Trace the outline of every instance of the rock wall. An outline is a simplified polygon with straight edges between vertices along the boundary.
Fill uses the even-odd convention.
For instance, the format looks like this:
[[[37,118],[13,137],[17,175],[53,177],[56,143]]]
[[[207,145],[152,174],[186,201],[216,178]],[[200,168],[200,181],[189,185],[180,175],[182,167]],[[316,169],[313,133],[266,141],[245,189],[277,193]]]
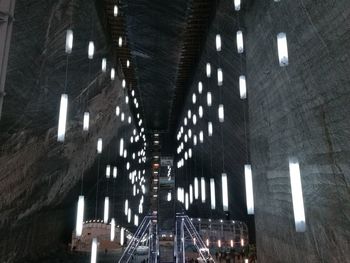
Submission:
[[[251,144],[250,147],[253,170],[256,211],[255,219],[256,225],[257,249],[259,262],[349,262],[350,236],[350,169],[349,164],[350,150],[350,87],[350,62],[349,58],[350,38],[348,23],[350,16],[350,2],[345,0],[335,1],[318,1],[306,0],[294,1],[284,0],[279,2],[271,1],[249,1],[245,15],[246,36],[247,76]],[[295,233],[288,161],[291,156],[297,157],[300,163],[306,218],[306,233]],[[276,36],[280,32],[287,33],[290,66],[280,67],[278,61]]]

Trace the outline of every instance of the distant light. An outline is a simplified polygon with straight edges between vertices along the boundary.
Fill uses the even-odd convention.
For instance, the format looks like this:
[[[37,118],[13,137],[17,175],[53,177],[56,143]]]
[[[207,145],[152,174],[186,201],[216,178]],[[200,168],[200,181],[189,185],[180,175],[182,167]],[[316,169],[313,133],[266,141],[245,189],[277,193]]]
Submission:
[[[199,192],[198,183],[199,185],[198,179],[196,176],[194,179],[194,196],[196,200],[199,198]]]
[[[184,126],[187,126],[188,122],[186,116],[184,119]]]
[[[123,41],[121,35],[118,39],[118,46],[121,47],[122,47]]]
[[[303,197],[301,180],[300,169],[298,160],[295,158],[290,158],[289,162],[290,178],[292,194],[293,207],[294,215],[295,227],[297,232],[305,232],[306,229],[305,218],[304,204]]]
[[[130,61],[128,60],[127,59],[126,64],[127,68],[131,67],[130,66]]]
[[[71,54],[73,46],[73,31],[70,29],[69,28],[66,32],[66,43],[65,50],[67,54]]]
[[[90,41],[88,47],[88,57],[89,59],[93,59],[95,49],[94,44],[94,42],[92,41]]]
[[[171,201],[172,198],[170,190],[167,195],[167,201]]]
[[[129,214],[128,213],[128,200],[127,199],[125,200],[124,211],[125,215]]]
[[[139,225],[139,219],[138,215],[135,214],[134,217],[134,225],[137,226]]]
[[[209,239],[207,237],[206,242],[206,246],[209,247]]]
[[[102,138],[98,138],[97,145],[97,153],[100,154],[102,153],[103,146],[102,142]]]
[[[83,131],[88,131],[89,129],[89,112],[84,112],[83,125]]]
[[[118,15],[118,6],[116,5],[114,5],[114,17],[117,17]]]
[[[238,53],[242,53],[244,52],[244,48],[243,35],[242,31],[238,30],[240,31],[237,31],[236,35],[236,39],[237,51]]]
[[[195,134],[193,137],[193,145],[196,146],[197,144],[197,137]]]
[[[189,119],[191,119],[192,113],[191,115],[191,110],[189,109],[187,113],[188,120]]]
[[[189,158],[192,158],[192,150],[193,149],[189,148],[188,153]]]
[[[228,190],[227,175],[226,173],[222,173],[222,197],[223,209],[224,211],[228,211]]]
[[[230,240],[231,247],[235,246],[234,245],[234,244],[233,240]]]
[[[104,74],[107,70],[107,62],[106,58],[103,58],[102,60],[101,67],[103,73],[104,71]]]
[[[118,106],[116,106],[116,116],[119,116],[120,114],[120,107]]]
[[[200,119],[201,118],[203,117],[203,107],[200,105],[198,109],[198,113]]]
[[[96,263],[97,261],[97,238],[93,238],[92,240],[91,255],[91,261],[89,262],[93,263]]]
[[[212,64],[208,63],[206,65],[206,75],[209,79],[211,76],[211,65]]]
[[[195,114],[193,114],[192,120],[194,125],[196,125],[197,121],[197,118]]]
[[[129,98],[127,94],[125,97],[125,103],[128,104],[129,102]]]
[[[110,178],[111,172],[111,167],[112,166],[108,165],[106,167],[106,178]]]
[[[188,210],[189,208],[189,197],[188,193],[185,193],[185,209]]]
[[[281,67],[286,66],[289,64],[288,59],[288,50],[287,39],[286,34],[282,32],[277,35],[278,54],[279,58],[279,63]]]
[[[218,247],[221,247],[221,240],[218,240]]]
[[[219,120],[221,123],[224,122],[224,105],[222,104],[220,104],[218,110],[218,114]]]
[[[202,203],[205,203],[206,199],[206,192],[205,181],[204,177],[201,177],[201,199]]]
[[[217,78],[218,86],[222,86],[223,82],[223,73],[221,68],[218,68],[217,71]]]
[[[124,122],[125,116],[124,112],[122,112],[121,115],[121,121]]]
[[[117,167],[113,167],[113,178],[116,179],[117,177]]]
[[[191,205],[193,202],[193,187],[191,183],[189,186],[189,199]]]
[[[106,224],[108,223],[109,215],[109,197],[105,197],[104,206],[104,223]]]
[[[202,94],[203,89],[203,85],[201,81],[199,81],[198,84],[198,93],[201,94]]]
[[[215,188],[215,183],[214,178],[210,178],[210,187],[211,203],[211,209],[214,210],[216,209],[216,203]]]
[[[212,104],[212,96],[211,92],[207,92],[207,105],[209,108]]]
[[[113,242],[115,238],[115,220],[113,217],[111,220],[111,229],[110,236],[110,240]]]
[[[241,8],[241,0],[234,0],[235,11],[239,11]]]
[[[127,220],[128,218],[128,223],[132,222],[131,221],[131,210],[129,207],[128,211]]]
[[[76,222],[76,236],[81,236],[82,234],[83,225],[84,217],[84,196],[80,195],[78,201],[77,213]]]
[[[193,93],[192,98],[192,103],[195,104],[196,102],[196,95],[197,94]]]
[[[217,51],[221,51],[221,38],[220,34],[217,34],[216,37],[216,49]]]
[[[111,80],[114,80],[115,78],[115,69],[113,68],[111,68],[110,76]]]
[[[247,94],[246,91],[247,93],[246,88],[246,77],[243,75],[242,74],[239,78],[239,82],[240,96],[241,99],[246,99]]]
[[[203,143],[204,142],[204,138],[203,131],[200,131],[199,136],[200,143]]]
[[[122,88],[125,88],[126,86],[126,82],[124,78],[122,81]]]
[[[212,136],[213,132],[213,129],[212,122],[208,122],[208,136]]]
[[[254,206],[253,189],[253,185],[252,176],[251,165],[247,164],[244,166],[245,176],[245,181],[246,195],[247,209],[247,213],[251,215],[254,214]]]
[[[120,243],[122,247],[124,243],[125,230],[122,226],[121,228],[120,233]]]
[[[59,117],[58,128],[57,139],[59,142],[63,142],[65,138],[66,126],[67,117],[68,105],[68,95],[66,94],[62,94],[61,97],[60,106]]]

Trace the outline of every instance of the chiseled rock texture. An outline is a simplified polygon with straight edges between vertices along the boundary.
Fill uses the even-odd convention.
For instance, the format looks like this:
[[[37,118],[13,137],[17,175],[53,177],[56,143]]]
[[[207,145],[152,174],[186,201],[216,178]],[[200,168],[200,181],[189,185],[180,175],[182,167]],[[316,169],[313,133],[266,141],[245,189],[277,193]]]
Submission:
[[[80,190],[72,191],[75,187],[80,188],[80,176],[92,167],[96,158],[96,146],[97,138],[101,137],[106,147],[117,133],[120,125],[115,116],[115,107],[123,98],[120,80],[110,81],[109,75],[101,72],[101,58],[106,55],[110,64],[106,38],[99,22],[94,0],[61,0],[57,1],[37,0],[29,1],[17,0],[15,12],[16,20],[14,24],[6,85],[6,94],[3,111],[3,117],[1,121],[0,154],[0,262],[41,262],[40,257],[67,245],[74,225],[75,206]],[[67,92],[69,96],[69,109],[66,139],[65,143],[58,143],[56,137],[60,96],[64,89],[64,82],[66,71],[65,36],[66,30],[70,25],[74,31],[74,49],[69,61]],[[85,106],[90,111],[90,132],[84,135],[82,131],[82,117]],[[96,55],[90,63],[87,57],[88,40],[95,39]],[[86,181],[97,176],[87,174]]]
[[[350,262],[350,171],[349,167],[350,149],[350,62],[349,58],[350,42],[350,30],[348,24],[350,17],[350,2],[346,0],[332,1],[319,1],[305,0],[295,1],[285,0],[278,2],[272,1],[250,1],[245,14],[246,37],[247,81],[248,86],[251,151],[256,209],[255,217],[258,259],[261,263],[280,262],[286,263],[305,262],[311,263],[328,262]],[[288,160],[290,156],[298,157],[300,163],[307,227],[305,234],[295,232],[289,173]],[[288,67],[279,67],[277,53],[277,44],[276,37],[279,32],[287,32],[290,63]]]

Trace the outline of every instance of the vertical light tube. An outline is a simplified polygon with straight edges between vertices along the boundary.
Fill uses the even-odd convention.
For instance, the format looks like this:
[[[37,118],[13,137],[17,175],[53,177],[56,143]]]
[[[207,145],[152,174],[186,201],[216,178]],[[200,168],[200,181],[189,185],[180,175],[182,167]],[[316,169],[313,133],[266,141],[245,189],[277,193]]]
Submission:
[[[76,224],[76,236],[81,236],[82,234],[83,225],[84,215],[84,196],[79,196],[78,203],[77,211]]]
[[[214,210],[216,209],[216,203],[215,188],[215,183],[214,178],[210,178],[210,186],[211,202],[211,209]]]
[[[108,223],[109,215],[109,197],[105,197],[104,206],[104,223],[106,224]]]
[[[128,217],[127,215],[128,223],[132,222],[131,221],[131,210],[129,207],[128,212]]]
[[[221,68],[218,68],[217,71],[217,80],[218,86],[222,86],[223,82],[223,73]]]
[[[218,52],[221,51],[221,38],[220,34],[217,34],[216,37],[216,49]]]
[[[110,236],[110,240],[113,242],[115,238],[115,220],[113,217],[111,220],[111,229]]]
[[[198,109],[198,113],[200,119],[201,118],[203,117],[204,110],[203,112],[203,107],[200,105]]]
[[[224,211],[228,211],[228,188],[227,175],[226,173],[222,173],[222,197],[223,209]]]
[[[247,213],[251,215],[254,214],[254,204],[253,191],[253,187],[252,174],[251,165],[247,164],[246,164],[244,168],[245,174],[245,181],[246,195],[247,209]]]
[[[114,80],[115,78],[115,69],[113,68],[111,68],[110,76],[111,80]]]
[[[124,149],[124,142],[123,138],[120,139],[119,150],[119,154],[122,158],[123,155]]]
[[[199,136],[200,143],[203,143],[204,142],[204,138],[203,131],[200,131]]]
[[[187,192],[185,194],[185,209],[188,210],[189,208],[189,196]]]
[[[65,138],[66,126],[67,117],[68,105],[68,95],[66,94],[62,94],[61,97],[60,106],[59,117],[58,128],[57,139],[59,142],[63,142]]]
[[[246,77],[243,75],[242,74],[239,78],[239,82],[240,96],[241,99],[246,99],[247,94],[246,87]]]
[[[103,146],[102,142],[102,138],[98,138],[97,145],[97,153],[100,154],[102,153]]]
[[[212,122],[208,122],[208,136],[212,136],[213,132],[213,129]]]
[[[223,123],[224,121],[224,105],[222,104],[220,104],[218,110],[218,114],[219,122]]]
[[[189,186],[189,199],[191,205],[193,202],[193,187],[191,183]]]
[[[244,51],[243,33],[242,32],[240,29],[238,32],[237,30],[236,37],[237,52],[239,53],[243,53]]]
[[[295,158],[290,158],[289,162],[290,178],[292,194],[293,208],[294,213],[295,227],[297,232],[305,232],[306,228],[305,217],[304,204],[303,197],[301,180],[299,163],[297,159]]]
[[[84,112],[83,123],[83,131],[88,131],[89,129],[89,112]]]
[[[240,11],[241,7],[241,0],[234,0],[235,11]]]
[[[113,14],[114,12],[114,17],[117,17],[118,15],[118,10],[119,12],[118,7],[117,5],[114,5],[114,10]]]
[[[127,217],[128,211],[128,201],[126,198],[125,203],[124,212]]]
[[[113,167],[113,178],[116,179],[117,177],[117,167]]]
[[[122,226],[121,228],[120,233],[120,242],[121,246],[123,246],[125,237],[124,238],[125,234],[125,230]]]
[[[91,261],[89,262],[93,263],[96,263],[97,261],[97,238],[93,238],[92,240],[91,255]]]
[[[204,177],[201,177],[201,199],[202,203],[205,203],[206,199],[206,192],[205,181]]]
[[[277,35],[277,43],[278,49],[279,63],[281,67],[286,66],[289,64],[288,59],[288,50],[287,39],[286,34],[282,32]]]
[[[118,106],[116,106],[116,116],[119,116],[120,114],[120,107]]]
[[[196,200],[199,198],[199,192],[198,185],[199,187],[198,183],[199,185],[198,179],[196,176],[194,179],[194,196]]]
[[[103,73],[104,71],[104,74],[107,70],[107,60],[108,59],[104,58],[102,60],[101,67]]]
[[[94,46],[94,42],[92,41],[90,41],[88,47],[88,57],[89,59],[93,59],[95,47]]]
[[[211,76],[211,64],[210,63],[206,63],[206,74],[207,78],[210,78]]]
[[[139,222],[138,215],[135,214],[134,217],[134,225],[137,226],[138,226]]]
[[[211,92],[207,92],[207,105],[209,108],[212,104],[212,96]]]
[[[198,84],[198,93],[201,94],[202,94],[203,89],[203,85],[201,81],[199,81]]]
[[[110,178],[111,172],[111,167],[112,166],[108,165],[106,167],[106,177],[107,179]]]
[[[65,50],[67,54],[71,54],[73,46],[73,31],[70,29],[69,28],[66,32],[66,43]]]

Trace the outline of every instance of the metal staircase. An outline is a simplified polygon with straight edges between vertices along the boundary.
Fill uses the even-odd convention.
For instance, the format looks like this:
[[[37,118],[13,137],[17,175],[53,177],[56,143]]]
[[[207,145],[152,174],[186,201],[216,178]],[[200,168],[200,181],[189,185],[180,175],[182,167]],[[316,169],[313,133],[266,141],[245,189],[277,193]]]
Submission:
[[[208,249],[205,244],[189,217],[183,214],[177,214],[176,219],[176,228],[175,247],[176,263],[185,263],[185,241],[190,239],[190,241],[196,248],[203,262],[215,262],[212,257]]]
[[[149,235],[151,240],[153,240],[154,231],[152,229],[152,220],[156,217],[152,216],[145,216],[134,235],[133,236],[128,244],[127,248],[126,248],[118,262],[121,263],[129,263],[135,253],[137,248],[142,240],[148,235]],[[153,248],[151,244],[150,247],[150,255],[154,254],[154,251],[152,251]]]

